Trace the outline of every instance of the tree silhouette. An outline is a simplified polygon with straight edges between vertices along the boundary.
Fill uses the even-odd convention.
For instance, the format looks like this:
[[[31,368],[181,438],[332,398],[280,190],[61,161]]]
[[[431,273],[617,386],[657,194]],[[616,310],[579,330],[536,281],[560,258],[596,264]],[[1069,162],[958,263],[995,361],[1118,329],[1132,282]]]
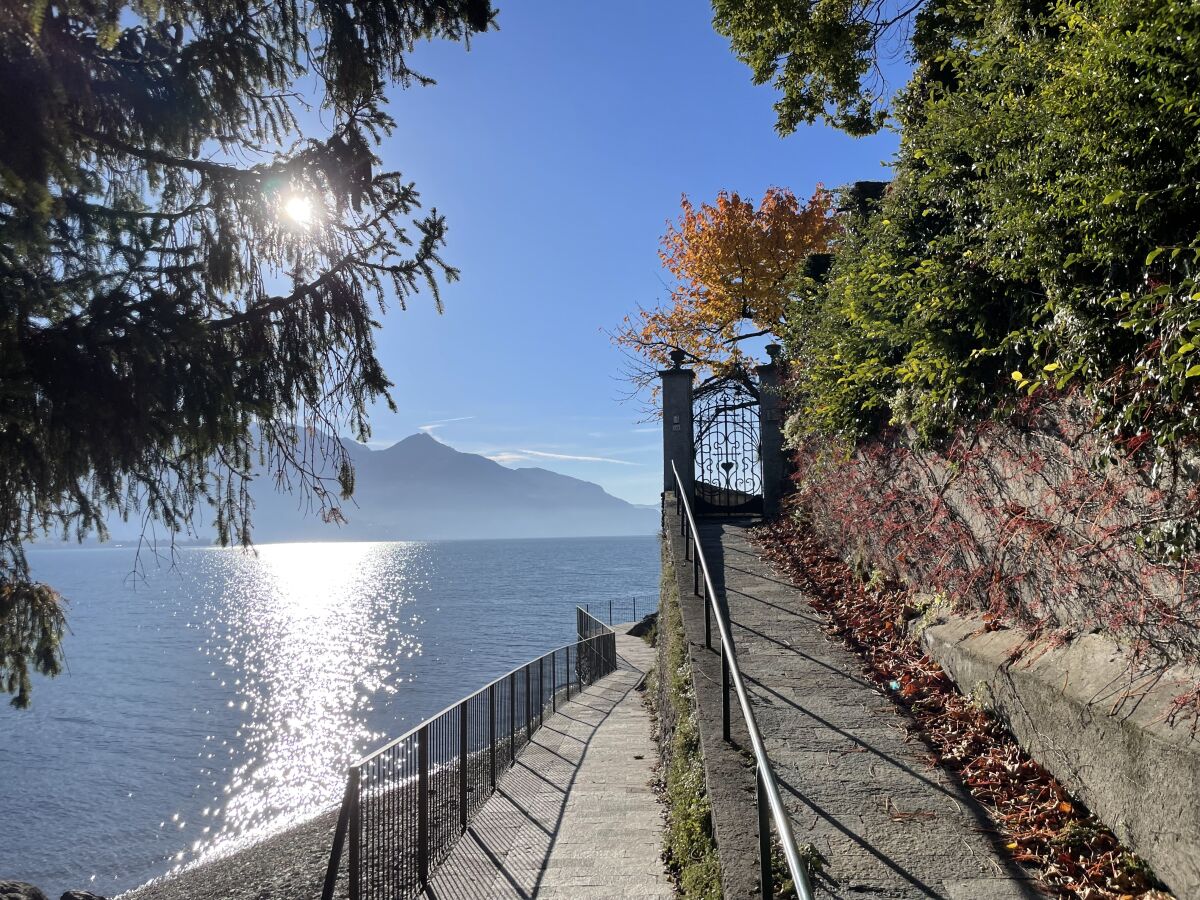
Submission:
[[[103,535],[106,509],[160,526],[171,536],[188,531],[201,509],[211,509],[221,542],[248,542],[250,534],[249,472],[256,461],[297,489],[328,519],[339,518],[338,499],[353,489],[353,473],[340,444],[317,436],[350,432],[365,440],[367,405],[388,396],[389,383],[376,356],[373,331],[390,295],[401,304],[423,285],[433,291],[458,274],[440,258],[447,226],[435,210],[420,212],[416,189],[396,172],[381,171],[374,149],[397,125],[383,108],[387,86],[431,83],[406,61],[418,39],[467,40],[492,24],[490,0],[222,0],[121,2],[16,0],[0,7],[0,530],[0,679],[18,707],[29,703],[30,668],[52,675],[60,668],[61,600],[51,588],[31,582],[23,545],[40,534]]]

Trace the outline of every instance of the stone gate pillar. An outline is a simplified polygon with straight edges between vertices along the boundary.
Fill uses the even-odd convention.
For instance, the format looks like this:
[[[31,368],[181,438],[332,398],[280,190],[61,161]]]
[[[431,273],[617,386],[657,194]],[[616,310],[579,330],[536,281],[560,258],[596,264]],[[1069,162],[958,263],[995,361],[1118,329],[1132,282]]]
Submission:
[[[663,433],[664,492],[675,488],[671,463],[674,459],[681,479],[680,489],[689,499],[694,496],[693,487],[694,478],[693,385],[694,371],[681,367],[686,354],[678,350],[670,352],[674,367],[660,372],[662,391]]]
[[[786,468],[784,454],[783,421],[781,387],[783,375],[783,363],[779,358],[781,349],[779,345],[769,344],[766,348],[771,360],[768,364],[756,367],[760,389],[760,455],[762,468],[764,516],[770,518],[779,514],[781,501],[786,485]]]

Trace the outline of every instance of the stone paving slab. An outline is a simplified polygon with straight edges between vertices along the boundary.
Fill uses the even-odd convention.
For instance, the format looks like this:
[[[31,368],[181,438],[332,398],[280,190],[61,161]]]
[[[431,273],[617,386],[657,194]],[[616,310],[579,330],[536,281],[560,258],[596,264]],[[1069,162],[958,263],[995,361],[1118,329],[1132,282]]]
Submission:
[[[564,705],[535,734],[531,743],[518,755],[517,764],[501,778],[496,794],[485,804],[447,859],[435,871],[425,896],[442,900],[491,900],[593,898],[671,898],[675,895],[660,856],[663,839],[662,809],[652,787],[653,765],[657,755],[641,690],[636,690],[655,653],[643,640],[623,634],[627,627],[615,626],[621,667]]]
[[[910,718],[864,677],[859,659],[827,638],[821,628],[825,620],[810,608],[804,592],[782,579],[761,560],[747,538],[746,523],[708,521],[700,525],[706,556],[728,606],[738,657],[757,720],[792,817],[797,841],[814,845],[828,863],[815,886],[820,897],[931,897],[965,900],[1038,896],[1028,875],[998,852],[995,833],[982,810],[948,774],[934,765],[930,749],[914,734]]]

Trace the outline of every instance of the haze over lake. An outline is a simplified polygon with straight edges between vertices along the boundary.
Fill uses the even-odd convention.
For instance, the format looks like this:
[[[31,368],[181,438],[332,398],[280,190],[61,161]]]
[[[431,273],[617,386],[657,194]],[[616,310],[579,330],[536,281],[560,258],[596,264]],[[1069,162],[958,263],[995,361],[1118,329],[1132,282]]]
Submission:
[[[36,549],[30,554],[35,576],[58,587],[70,600],[66,674],[55,680],[37,679],[31,711],[0,710],[0,807],[9,811],[0,847],[0,878],[29,879],[52,896],[72,887],[113,894],[192,861],[228,851],[336,804],[342,792],[344,768],[351,758],[530,658],[573,639],[574,605],[587,600],[605,611],[611,598],[627,619],[635,596],[640,614],[657,603],[659,552],[656,537],[364,543],[263,544],[256,554],[205,548],[179,550],[173,569],[145,562],[145,579],[129,577],[135,563],[132,549]]]

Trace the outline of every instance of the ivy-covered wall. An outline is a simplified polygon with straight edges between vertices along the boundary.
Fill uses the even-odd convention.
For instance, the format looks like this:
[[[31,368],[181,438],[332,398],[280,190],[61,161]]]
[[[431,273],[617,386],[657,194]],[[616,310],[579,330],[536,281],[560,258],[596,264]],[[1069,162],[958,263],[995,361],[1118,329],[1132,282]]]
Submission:
[[[866,577],[892,578],[912,587],[914,608],[939,599],[986,611],[996,623],[1016,623],[1057,643],[1094,630],[1110,633],[1146,663],[1200,663],[1200,577],[1195,556],[1175,554],[1172,541],[1155,539],[1200,498],[1196,481],[1166,471],[1156,477],[1128,461],[1095,467],[1095,455],[1106,439],[1093,424],[1089,405],[1077,394],[1042,402],[1031,400],[1006,418],[988,420],[933,449],[914,449],[897,433],[878,435],[847,456],[836,444],[811,437],[801,440],[797,456],[795,508]]]

